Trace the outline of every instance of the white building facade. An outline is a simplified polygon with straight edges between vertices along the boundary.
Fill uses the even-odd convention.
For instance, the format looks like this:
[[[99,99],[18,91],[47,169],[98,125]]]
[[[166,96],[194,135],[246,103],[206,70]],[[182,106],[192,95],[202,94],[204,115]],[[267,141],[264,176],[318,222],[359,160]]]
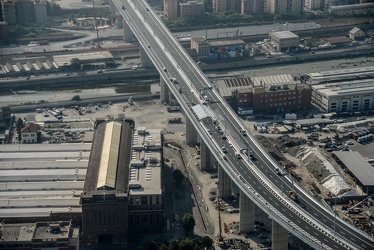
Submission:
[[[312,101],[321,109],[326,112],[349,112],[366,111],[374,109],[374,79],[363,79],[365,80],[349,81],[335,83],[331,83],[321,84],[311,86],[312,88]]]

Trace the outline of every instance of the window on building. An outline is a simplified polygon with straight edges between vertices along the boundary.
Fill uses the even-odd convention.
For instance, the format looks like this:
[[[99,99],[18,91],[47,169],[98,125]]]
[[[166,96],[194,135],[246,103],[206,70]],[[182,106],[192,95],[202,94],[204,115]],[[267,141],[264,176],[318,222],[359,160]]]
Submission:
[[[147,216],[142,216],[141,219],[141,223],[148,223],[148,219]]]
[[[156,203],[158,206],[159,202],[159,198],[161,197],[157,196],[156,197]]]
[[[141,204],[143,205],[147,205],[148,203],[148,197],[146,196],[142,196],[141,199]]]

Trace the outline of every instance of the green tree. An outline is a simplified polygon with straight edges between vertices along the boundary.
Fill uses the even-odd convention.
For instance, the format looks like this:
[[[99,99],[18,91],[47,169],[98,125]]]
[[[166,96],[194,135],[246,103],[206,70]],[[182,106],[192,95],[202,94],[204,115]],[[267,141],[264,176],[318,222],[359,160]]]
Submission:
[[[169,250],[179,250],[179,246],[177,241],[176,240],[172,240],[169,244]]]
[[[182,172],[178,169],[174,169],[172,173],[172,176],[177,186],[180,186],[181,185],[184,178],[184,176]]]
[[[204,236],[206,237],[203,237],[201,242],[202,246],[202,247],[206,248],[205,247],[209,249],[211,246],[212,248],[213,242],[213,240],[208,236]]]
[[[81,101],[81,99],[79,95],[74,95],[71,100],[74,101]]]
[[[48,1],[46,1],[46,5],[47,13],[48,16],[57,16],[61,14],[61,8],[58,4],[54,3],[52,4]]]
[[[179,245],[179,249],[182,250],[188,250],[195,249],[195,243],[190,239],[184,239],[180,241],[178,245]]]
[[[160,245],[158,249],[159,250],[169,250],[169,247],[165,244],[164,243]]]
[[[16,129],[18,136],[19,140],[20,138],[20,132],[23,125],[23,120],[20,118],[19,118],[16,123]]]
[[[70,62],[70,68],[74,70],[79,70],[81,67],[81,62],[79,58],[72,58]]]
[[[187,234],[191,233],[194,229],[196,223],[194,217],[190,213],[186,213],[183,217],[182,220],[182,224],[184,229],[186,233]]]

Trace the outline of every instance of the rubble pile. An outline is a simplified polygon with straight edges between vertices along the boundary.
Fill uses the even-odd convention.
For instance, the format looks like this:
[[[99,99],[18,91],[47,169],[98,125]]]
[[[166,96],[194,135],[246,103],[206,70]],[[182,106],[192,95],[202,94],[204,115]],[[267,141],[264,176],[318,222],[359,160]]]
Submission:
[[[318,150],[318,149],[306,146],[303,146],[299,152],[300,153],[296,156],[301,160],[308,170],[318,181],[320,183],[334,195],[342,195],[348,192],[354,192],[352,187],[348,184],[341,174],[334,167]]]

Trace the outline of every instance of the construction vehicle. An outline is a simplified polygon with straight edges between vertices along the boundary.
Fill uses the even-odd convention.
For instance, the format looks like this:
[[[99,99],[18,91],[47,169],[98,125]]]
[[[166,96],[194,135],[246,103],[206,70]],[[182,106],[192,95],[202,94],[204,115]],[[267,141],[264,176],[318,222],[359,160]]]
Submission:
[[[128,98],[128,102],[130,105],[134,105],[133,104],[132,96],[130,96],[129,100]]]
[[[221,212],[221,204],[219,196],[217,196],[218,211],[219,227],[219,234],[217,238],[217,245],[222,248],[225,247],[225,243],[224,238],[222,235],[221,214],[220,216]]]
[[[355,201],[357,202],[351,202],[350,203],[350,207],[347,208],[347,210],[348,214],[352,214],[361,213],[362,211],[363,210],[356,207],[362,207],[362,206],[366,200],[369,200],[372,196],[373,198],[374,194],[372,195],[367,197],[363,200],[359,202]],[[352,203],[354,204],[352,205],[351,205]]]
[[[300,201],[299,200],[297,195],[295,191],[291,190],[287,192],[289,193],[288,194],[290,198],[296,202]]]
[[[200,149],[198,144],[196,144],[195,149],[196,154],[199,155],[200,155]]]

